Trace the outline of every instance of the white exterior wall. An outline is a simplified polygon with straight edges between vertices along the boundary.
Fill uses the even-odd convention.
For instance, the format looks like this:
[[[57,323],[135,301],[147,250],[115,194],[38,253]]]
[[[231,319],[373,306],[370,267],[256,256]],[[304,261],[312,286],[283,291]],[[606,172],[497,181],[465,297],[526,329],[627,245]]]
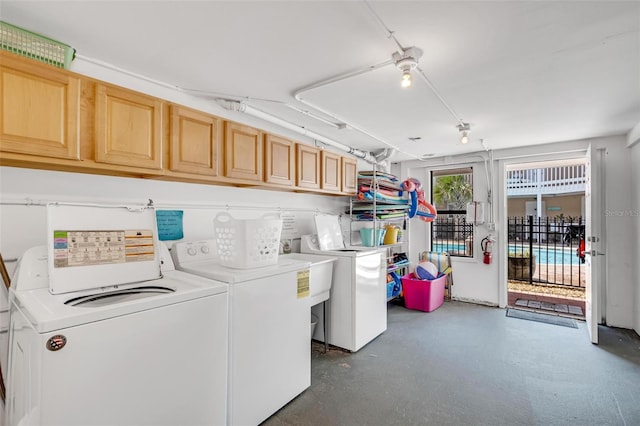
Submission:
[[[506,255],[507,240],[505,233],[506,196],[504,186],[504,166],[512,164],[571,158],[584,158],[586,149],[591,143],[592,149],[606,148],[605,183],[605,205],[600,207],[604,217],[607,241],[606,246],[600,249],[605,252],[606,276],[604,285],[607,293],[601,312],[605,316],[607,325],[626,328],[640,327],[638,317],[639,297],[635,294],[638,287],[638,237],[629,232],[637,225],[638,218],[630,214],[616,212],[633,212],[632,189],[637,193],[638,174],[632,180],[631,161],[631,148],[627,148],[626,137],[620,136],[551,144],[497,151],[493,153],[494,167],[492,186],[494,197],[493,211],[497,228],[498,244],[494,250],[493,263],[490,267],[482,263],[482,255],[479,245],[481,239],[490,232],[486,226],[476,227],[474,254],[474,259],[454,258],[454,285],[452,295],[458,299],[502,306],[506,306],[506,278],[507,274]],[[480,158],[472,159],[445,157],[423,162],[407,162],[402,165],[403,176],[428,176],[428,171],[432,169],[474,165],[474,200],[485,201],[487,196],[487,187],[484,175],[484,163]],[[426,226],[411,220],[411,255],[427,248]],[[640,156],[635,147],[635,162]]]

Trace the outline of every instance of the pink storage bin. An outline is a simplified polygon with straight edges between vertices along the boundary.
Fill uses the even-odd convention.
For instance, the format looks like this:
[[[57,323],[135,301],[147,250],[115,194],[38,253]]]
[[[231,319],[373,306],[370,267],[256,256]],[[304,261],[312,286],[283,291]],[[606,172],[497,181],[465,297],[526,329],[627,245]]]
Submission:
[[[424,280],[416,278],[414,274],[410,273],[402,277],[402,289],[406,308],[409,309],[431,312],[435,310],[443,304],[444,300],[445,287],[447,275],[444,275],[433,280]]]

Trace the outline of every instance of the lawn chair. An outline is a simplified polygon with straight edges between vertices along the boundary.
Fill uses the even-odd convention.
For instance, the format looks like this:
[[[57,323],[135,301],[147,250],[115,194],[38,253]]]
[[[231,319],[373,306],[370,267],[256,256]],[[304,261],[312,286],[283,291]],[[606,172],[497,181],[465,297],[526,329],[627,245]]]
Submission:
[[[453,283],[452,270],[451,255],[447,252],[436,252],[424,251],[419,254],[419,262],[426,261],[431,262],[435,264],[439,272],[445,273],[447,275],[445,287],[445,300],[451,300],[451,294]]]

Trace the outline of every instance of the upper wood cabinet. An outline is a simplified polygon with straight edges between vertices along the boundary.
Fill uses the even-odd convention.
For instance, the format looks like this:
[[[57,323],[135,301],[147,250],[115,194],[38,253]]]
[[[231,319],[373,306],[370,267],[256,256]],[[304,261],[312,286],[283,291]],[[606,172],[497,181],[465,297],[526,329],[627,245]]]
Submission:
[[[96,147],[95,158],[96,162],[150,169],[162,169],[162,109],[163,103],[158,99],[125,89],[103,84],[96,84]]]
[[[321,153],[321,189],[325,190],[338,192],[341,191],[341,157],[337,154],[323,150]]]
[[[220,176],[219,165],[222,138],[222,120],[217,117],[177,105],[170,105],[170,136],[169,169],[173,171],[212,176]]]
[[[318,148],[311,146],[298,143],[296,146],[296,186],[308,189],[320,189],[320,169],[321,165],[320,152]]]
[[[255,128],[240,124],[226,121],[225,124],[225,136],[224,140],[225,158],[225,176],[229,177],[254,181],[262,181],[263,177],[263,149],[262,132]]]
[[[0,60],[0,151],[68,159],[79,159],[80,78],[65,71],[1,52]]]
[[[341,192],[348,194],[357,194],[357,160],[355,159],[345,157],[341,157],[342,181]]]
[[[289,186],[293,186],[295,182],[295,142],[270,134],[265,134],[264,139],[265,167],[265,182]]]
[[[0,50],[0,165],[121,176],[151,177],[170,180],[250,186],[322,193],[330,195],[354,194],[356,190],[356,162],[327,151],[264,132],[256,128],[225,120],[207,113],[165,101],[154,97]]]

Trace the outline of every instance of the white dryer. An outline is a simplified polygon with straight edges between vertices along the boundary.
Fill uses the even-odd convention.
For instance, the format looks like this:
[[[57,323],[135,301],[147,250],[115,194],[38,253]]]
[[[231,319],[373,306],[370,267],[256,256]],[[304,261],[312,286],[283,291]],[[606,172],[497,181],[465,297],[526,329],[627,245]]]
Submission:
[[[306,253],[337,258],[333,270],[333,280],[325,318],[323,310],[316,307],[313,312],[319,319],[313,338],[323,342],[327,341],[324,332],[325,326],[322,322],[327,321],[326,326],[329,344],[355,352],[387,330],[386,271],[386,265],[382,252],[376,249],[360,247],[337,247],[333,249],[321,250],[318,235],[303,235],[301,239],[301,252]]]
[[[179,270],[224,282],[229,284],[230,309],[229,384],[229,424],[245,426],[258,425],[310,386],[311,374],[309,271],[310,262],[279,258],[277,265],[246,269],[233,269],[220,265],[214,253],[215,241],[210,240],[174,244],[171,251],[176,266]]]
[[[219,425],[226,423],[228,293],[226,284],[204,279],[175,270],[169,254],[155,238],[155,211],[57,205],[48,207],[50,244],[30,249],[20,258],[10,292],[11,310],[9,366],[5,425]],[[129,282],[126,277],[136,277],[136,282]]]

